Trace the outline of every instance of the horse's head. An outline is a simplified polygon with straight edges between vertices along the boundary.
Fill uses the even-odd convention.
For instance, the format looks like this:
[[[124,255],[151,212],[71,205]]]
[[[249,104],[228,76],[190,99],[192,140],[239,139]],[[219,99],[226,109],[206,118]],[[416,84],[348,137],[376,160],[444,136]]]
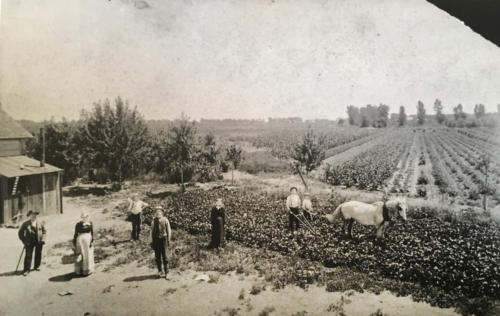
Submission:
[[[401,198],[396,201],[396,208],[399,216],[405,221],[407,220],[407,210],[408,208],[406,200],[402,198]]]

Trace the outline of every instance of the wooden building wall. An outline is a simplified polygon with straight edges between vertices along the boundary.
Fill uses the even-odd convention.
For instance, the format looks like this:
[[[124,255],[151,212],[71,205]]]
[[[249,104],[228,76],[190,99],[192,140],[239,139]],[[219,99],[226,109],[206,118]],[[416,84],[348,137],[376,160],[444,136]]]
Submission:
[[[13,184],[16,178],[0,178],[1,194],[3,209],[0,218],[1,222],[5,223],[20,212],[25,215],[30,210],[38,211],[42,215],[62,213],[62,198],[61,183],[62,173],[55,172],[46,174],[24,176],[20,178],[19,192],[15,195],[11,195]],[[44,186],[45,190],[41,190]]]
[[[13,139],[0,139],[0,157],[13,156],[23,155],[24,150],[23,140]]]

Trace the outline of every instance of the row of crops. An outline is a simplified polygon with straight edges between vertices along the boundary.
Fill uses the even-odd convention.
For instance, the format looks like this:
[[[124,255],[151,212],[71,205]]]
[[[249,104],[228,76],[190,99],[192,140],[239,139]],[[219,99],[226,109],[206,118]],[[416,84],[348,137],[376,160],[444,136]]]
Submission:
[[[393,175],[401,159],[407,157],[409,149],[412,143],[413,134],[407,131],[403,131],[398,135],[385,136],[385,141],[371,149],[356,156],[352,159],[342,164],[334,166],[327,166],[325,173],[325,181],[334,185],[344,185],[348,187],[356,187],[360,189],[374,190],[381,189],[385,181]]]
[[[480,206],[482,196],[486,193],[495,204],[500,203],[500,193],[494,189],[500,186],[500,153],[493,143],[479,131],[475,134],[453,129],[437,128],[435,129],[395,129],[390,133],[376,136],[385,139],[381,144],[360,152],[360,154],[341,164],[326,167],[324,180],[331,184],[370,190],[379,190],[387,186],[393,192],[406,193],[425,198],[441,196],[446,196],[454,199],[459,203]],[[481,164],[482,157],[487,157],[489,161],[489,168],[487,172]],[[486,186],[486,173],[488,177],[488,182]],[[371,135],[364,138],[375,137]]]
[[[292,254],[323,263],[328,266],[344,266],[372,275],[419,284],[423,293],[430,288],[439,288],[446,292],[446,296],[419,296],[432,303],[441,306],[451,306],[466,298],[484,297],[500,299],[500,232],[495,224],[473,220],[456,220],[452,215],[443,219],[436,210],[422,209],[410,209],[408,222],[396,222],[389,228],[387,240],[383,243],[375,242],[365,227],[354,225],[354,234],[360,237],[357,241],[345,239],[341,233],[341,223],[329,224],[319,216],[311,221],[318,234],[314,236],[305,231],[301,231],[295,236],[289,233],[286,227],[287,214],[284,210],[284,197],[268,194],[256,194],[218,189],[207,191],[196,190],[174,195],[156,203],[163,203],[173,227],[185,230],[193,234],[204,234],[210,232],[209,209],[217,197],[222,197],[226,206],[227,220],[227,238],[250,247],[260,247],[279,252],[285,255]],[[313,200],[319,214],[331,213],[335,207],[326,200]]]

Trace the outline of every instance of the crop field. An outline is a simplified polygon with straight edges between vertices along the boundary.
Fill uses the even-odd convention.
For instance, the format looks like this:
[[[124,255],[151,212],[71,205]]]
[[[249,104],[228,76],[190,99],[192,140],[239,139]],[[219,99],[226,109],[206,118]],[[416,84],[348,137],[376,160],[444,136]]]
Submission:
[[[386,190],[393,193],[399,193],[413,197],[445,201],[454,204],[482,207],[483,194],[487,193],[488,205],[493,206],[500,203],[500,191],[496,190],[500,185],[500,138],[493,132],[485,129],[445,128],[441,127],[429,128],[411,128],[407,127],[378,130],[343,128],[327,131],[316,131],[334,133],[334,135],[326,134],[325,159],[315,176],[328,183],[363,190]],[[300,142],[301,136],[300,131],[290,132],[286,131],[265,133],[251,138],[254,146],[268,149],[273,156],[282,160],[289,156],[294,144]],[[487,171],[480,164],[484,156],[490,163]]]
[[[328,267],[347,267],[377,278],[387,278],[400,282],[401,287],[393,290],[402,295],[412,294],[415,299],[422,300],[441,307],[456,306],[470,300],[480,305],[483,299],[497,299],[500,292],[500,273],[498,263],[500,259],[500,235],[496,225],[478,220],[473,213],[465,213],[460,216],[425,208],[410,208],[408,222],[395,222],[391,227],[386,242],[377,242],[366,227],[355,225],[356,240],[347,239],[341,234],[341,222],[330,224],[318,215],[312,222],[317,234],[312,234],[306,230],[299,231],[297,235],[290,234],[286,227],[286,214],[283,208],[285,196],[279,193],[269,194],[258,194],[220,188],[206,191],[198,190],[189,191],[183,194],[175,194],[161,200],[151,201],[164,206],[174,229],[181,229],[195,235],[208,233],[211,229],[208,214],[203,208],[218,197],[224,198],[227,215],[227,227],[226,238],[246,246],[269,249],[285,255],[291,255],[321,263]],[[333,196],[327,197],[323,196],[314,200],[319,215],[330,213],[340,201]],[[296,267],[304,270],[303,278],[299,277],[293,282],[303,286],[315,281],[315,271],[308,271],[307,267]],[[147,213],[145,217],[151,219],[153,213]]]

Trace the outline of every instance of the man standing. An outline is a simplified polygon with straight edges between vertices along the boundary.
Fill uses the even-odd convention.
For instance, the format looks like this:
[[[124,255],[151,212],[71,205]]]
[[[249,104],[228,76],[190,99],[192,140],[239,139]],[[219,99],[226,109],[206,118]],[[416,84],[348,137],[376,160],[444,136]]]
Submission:
[[[41,258],[43,245],[45,244],[46,230],[44,223],[39,221],[38,218],[39,213],[35,211],[30,211],[26,214],[31,218],[22,224],[18,232],[18,236],[23,243],[26,252],[25,255],[23,275],[27,276],[30,272],[33,250],[35,251],[34,270],[40,271]]]
[[[168,269],[168,261],[166,256],[167,250],[171,240],[171,228],[168,219],[164,215],[162,207],[157,207],[151,230],[151,240],[152,238],[151,246],[155,253],[156,264],[158,269],[158,276],[161,277],[163,276],[162,267],[163,262],[164,270],[165,274],[164,275],[165,279],[167,279]]]
[[[140,235],[141,230],[142,218],[142,212],[143,208],[149,206],[148,204],[138,199],[138,195],[134,194],[131,199],[130,202],[128,211],[130,212],[130,220],[132,224],[132,231],[131,236],[132,240],[138,240]]]
[[[301,206],[301,200],[296,187],[292,187],[290,190],[291,194],[287,197],[286,203],[286,207],[288,211],[289,215],[289,228],[292,232],[296,229],[299,229],[299,222],[298,218],[299,214],[299,210]]]
[[[310,221],[312,220],[313,210],[312,203],[310,198],[310,194],[307,192],[305,192],[304,197],[302,203],[302,208],[304,216],[306,220]]]

